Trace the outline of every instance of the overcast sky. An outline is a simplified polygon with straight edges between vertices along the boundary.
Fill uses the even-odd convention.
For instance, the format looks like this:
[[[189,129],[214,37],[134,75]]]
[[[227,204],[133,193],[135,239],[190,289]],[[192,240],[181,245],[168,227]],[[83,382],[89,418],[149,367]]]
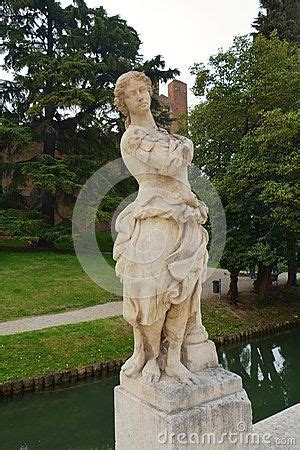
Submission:
[[[258,13],[259,5],[259,0],[87,0],[87,4],[92,7],[103,6],[109,15],[119,14],[121,18],[125,19],[138,33],[142,42],[141,54],[147,59],[159,54],[163,55],[168,67],[180,69],[181,74],[178,78],[187,83],[189,91],[193,84],[193,79],[189,73],[189,67],[196,62],[206,62],[209,56],[217,51],[219,47],[227,48],[235,35],[243,35],[251,32],[251,24]],[[70,4],[71,0],[60,0],[63,6]],[[189,92],[189,105],[193,104],[195,100]],[[0,78],[7,78],[7,74],[0,71]],[[162,85],[161,92],[166,94],[166,88]]]
[[[189,67],[196,62],[205,62],[211,54],[215,53],[220,47],[227,48],[235,35],[242,35],[252,32],[251,24],[258,13],[259,7],[259,0],[87,0],[87,4],[94,7],[102,5],[109,15],[119,14],[124,19],[137,31],[143,44],[141,50],[146,59],[158,54],[163,55],[168,67],[180,69],[181,74],[178,78],[187,83],[189,90],[193,84],[193,79],[189,73]],[[195,101],[190,93],[189,98],[190,105]],[[62,0],[63,5],[69,4],[70,0]],[[162,93],[167,93],[163,86]]]

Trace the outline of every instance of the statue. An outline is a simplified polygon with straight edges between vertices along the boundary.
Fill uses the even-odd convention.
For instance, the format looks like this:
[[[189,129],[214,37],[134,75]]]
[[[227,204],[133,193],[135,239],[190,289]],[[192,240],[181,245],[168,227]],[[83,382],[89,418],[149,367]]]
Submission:
[[[162,372],[182,383],[189,384],[196,384],[194,372],[199,371],[196,360],[200,355],[189,352],[189,347],[207,341],[207,334],[201,320],[200,305],[201,288],[205,276],[208,257],[207,248],[208,234],[203,225],[207,219],[207,209],[204,203],[199,201],[191,189],[188,178],[188,167],[193,158],[193,143],[187,138],[176,134],[172,134],[156,125],[150,109],[152,91],[151,80],[143,72],[131,71],[120,76],[115,86],[115,103],[126,119],[126,130],[121,140],[121,152],[125,165],[138,182],[139,188],[137,198],[122,211],[116,221],[117,238],[115,242],[113,256],[116,261],[116,273],[123,284],[123,313],[125,320],[133,326],[134,334],[134,353],[122,367],[122,373],[131,378],[141,376],[143,381],[152,384],[158,382]]]
[[[248,433],[252,430],[251,406],[240,377],[220,367],[214,343],[209,340],[201,321],[200,306],[201,287],[205,276],[208,256],[207,249],[208,235],[203,226],[207,218],[207,207],[192,193],[188,178],[188,167],[193,157],[193,144],[188,138],[175,134],[171,134],[156,125],[150,110],[152,88],[150,79],[143,73],[133,71],[124,74],[117,80],[115,91],[115,102],[126,118],[126,130],[121,140],[121,151],[124,162],[139,184],[138,196],[118,216],[116,222],[117,237],[114,246],[113,256],[116,261],[116,273],[123,283],[123,316],[134,329],[134,352],[121,368],[120,385],[115,388],[115,433],[117,450],[133,450],[166,448],[171,449],[183,448],[180,436],[216,435],[218,442],[231,432],[236,432],[238,424],[242,423]],[[184,448],[193,449],[195,442],[185,441]],[[223,442],[222,448],[230,450],[233,443]],[[162,436],[167,436],[162,443],[158,438]]]

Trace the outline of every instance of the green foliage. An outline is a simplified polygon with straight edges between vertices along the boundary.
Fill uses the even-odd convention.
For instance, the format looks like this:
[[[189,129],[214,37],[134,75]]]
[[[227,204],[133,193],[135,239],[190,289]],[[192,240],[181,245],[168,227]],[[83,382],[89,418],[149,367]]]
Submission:
[[[299,42],[299,5],[298,0],[260,0],[260,11],[258,16],[253,23],[253,27],[260,33],[266,37],[269,38],[272,32],[276,30],[280,38],[280,39],[292,42]]]
[[[4,210],[0,210],[0,236],[8,236],[19,240],[24,244],[22,245],[36,246],[39,242],[42,239],[48,242],[55,243],[62,241],[72,243],[71,232],[71,222],[65,219],[60,224],[53,226],[47,223],[38,211],[34,210],[24,210],[6,209]]]
[[[14,151],[12,157],[16,157],[16,149],[28,150],[33,142],[42,142],[44,156],[22,164],[10,166],[13,179],[9,191],[17,193],[29,179],[35,188],[33,194],[39,193],[41,201],[35,203],[51,225],[59,200],[66,199],[69,203],[78,191],[79,186],[101,165],[119,156],[118,144],[123,125],[114,105],[113,91],[116,80],[123,73],[131,69],[144,70],[156,84],[161,80],[165,81],[177,74],[177,70],[165,69],[165,62],[160,55],[144,62],[139,50],[141,42],[136,31],[117,15],[109,18],[102,6],[90,9],[83,0],[75,1],[64,9],[57,0],[31,0],[27,2],[20,0],[8,0],[3,6],[3,19],[0,26],[0,31],[3,38],[4,70],[14,74],[14,81],[2,83],[4,103],[3,115],[7,123],[16,123],[14,127],[8,125],[2,130],[3,148],[11,147]],[[154,99],[156,114],[161,123],[168,123],[168,118]],[[103,211],[103,219],[108,220],[107,211]]]
[[[300,126],[300,116],[299,111],[292,110],[287,112],[277,109],[266,113],[260,126],[244,138],[242,144],[243,151],[236,165],[236,180],[243,179],[243,184],[250,183],[249,175],[252,183],[255,188],[258,199],[269,211],[269,220],[289,232],[296,232],[299,222],[299,210],[300,206],[299,189],[299,140],[298,133]],[[251,175],[249,169],[249,159],[254,170]],[[244,169],[248,164],[248,169],[246,173]],[[235,189],[240,189],[238,183]],[[251,196],[248,190],[247,196]]]
[[[248,36],[235,38],[231,48],[211,57],[208,66],[197,64],[191,69],[196,76],[194,93],[202,99],[191,113],[189,121],[191,137],[195,144],[195,161],[211,179],[220,194],[226,213],[228,232],[225,252],[221,263],[230,270],[245,268],[255,261],[268,265],[272,264],[276,258],[287,256],[283,235],[295,231],[297,202],[296,197],[296,165],[298,160],[297,143],[297,129],[299,129],[299,116],[296,111],[298,99],[298,79],[296,50],[291,44],[281,41],[276,33],[272,33],[269,40],[259,34],[253,41]]]
[[[12,154],[17,155],[30,148],[33,146],[32,136],[30,128],[19,123],[15,120],[9,120],[2,117],[0,124],[0,151],[2,155],[5,150],[7,151],[7,157],[9,158]]]
[[[46,192],[56,195],[62,192],[68,194],[75,194],[80,187],[80,184],[76,183],[76,173],[70,170],[64,160],[54,158],[48,155],[41,155],[33,162],[29,162],[22,165],[21,174],[25,180],[30,180],[34,189],[39,189],[43,188]]]
[[[226,51],[221,50],[218,54],[211,57],[207,67],[201,64],[196,64],[192,69],[192,73],[197,76],[193,92],[200,98],[204,95],[205,99],[200,102],[191,113],[189,120],[191,133],[197,150],[195,157],[198,164],[202,166],[210,177],[219,176],[224,172],[233,154],[239,151],[241,141],[248,132],[258,126],[265,111],[280,108],[286,110],[298,103],[298,85],[297,56],[294,48],[287,43],[281,42],[275,33],[270,41],[260,36],[253,42],[248,36],[235,38],[232,47]]]

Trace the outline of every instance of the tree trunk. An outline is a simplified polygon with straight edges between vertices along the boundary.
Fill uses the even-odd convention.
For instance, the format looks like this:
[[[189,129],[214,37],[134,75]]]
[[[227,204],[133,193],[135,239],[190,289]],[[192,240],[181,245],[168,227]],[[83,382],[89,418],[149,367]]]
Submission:
[[[55,112],[55,105],[50,103],[45,108],[45,117],[43,139],[43,153],[52,157],[55,157],[56,138],[56,131],[54,128],[53,120]],[[41,212],[48,224],[53,226],[55,222],[55,197],[47,191],[42,190],[41,197]],[[47,55],[50,57],[54,55],[53,19],[51,8],[47,5]],[[38,241],[38,246],[53,247],[53,243],[49,242],[43,237]],[[52,88],[51,81],[46,81],[45,93],[50,93]]]
[[[287,239],[287,248],[288,270],[288,279],[286,285],[286,287],[291,286],[297,286],[297,240],[295,234],[291,234]]]
[[[258,269],[256,281],[255,279],[253,283],[254,291],[257,295],[258,294],[260,289],[260,285],[262,281],[263,273],[263,267],[264,267],[262,263],[258,263]]]
[[[231,303],[235,305],[237,305],[238,301],[238,275],[240,271],[240,269],[234,269],[230,271],[230,284],[227,296],[227,300]]]
[[[259,300],[263,300],[267,298],[269,294],[271,285],[271,280],[270,276],[272,271],[272,266],[268,266],[262,265],[262,269],[261,280],[259,286],[258,297],[259,295]]]

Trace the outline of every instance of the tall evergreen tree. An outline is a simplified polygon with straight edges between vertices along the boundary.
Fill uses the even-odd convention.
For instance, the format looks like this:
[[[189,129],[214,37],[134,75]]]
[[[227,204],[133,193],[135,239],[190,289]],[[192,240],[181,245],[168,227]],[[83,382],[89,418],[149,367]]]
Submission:
[[[42,156],[15,167],[14,176],[21,183],[31,178],[34,188],[38,189],[41,199],[40,209],[49,224],[53,226],[58,192],[68,196],[76,193],[79,185],[95,167],[92,162],[99,164],[106,162],[116,155],[118,131],[122,125],[113,104],[113,90],[115,82],[119,75],[131,69],[144,70],[156,83],[160,80],[167,81],[179,72],[175,70],[165,70],[165,64],[160,55],[144,63],[139,53],[140,41],[137,32],[118,16],[109,17],[103,7],[89,8],[83,0],[74,0],[72,4],[63,9],[58,0],[7,0],[3,7],[3,17],[0,30],[3,37],[4,69],[14,75],[13,82],[4,82],[3,89],[4,98],[3,119],[11,122],[11,126],[25,125],[32,130],[32,141],[42,142]],[[16,152],[17,145],[12,148],[12,153]]]
[[[299,30],[300,8],[299,0],[260,0],[260,11],[252,26],[260,33],[269,39],[271,34],[275,30],[276,30],[280,39],[289,41],[290,42],[299,42]]]

